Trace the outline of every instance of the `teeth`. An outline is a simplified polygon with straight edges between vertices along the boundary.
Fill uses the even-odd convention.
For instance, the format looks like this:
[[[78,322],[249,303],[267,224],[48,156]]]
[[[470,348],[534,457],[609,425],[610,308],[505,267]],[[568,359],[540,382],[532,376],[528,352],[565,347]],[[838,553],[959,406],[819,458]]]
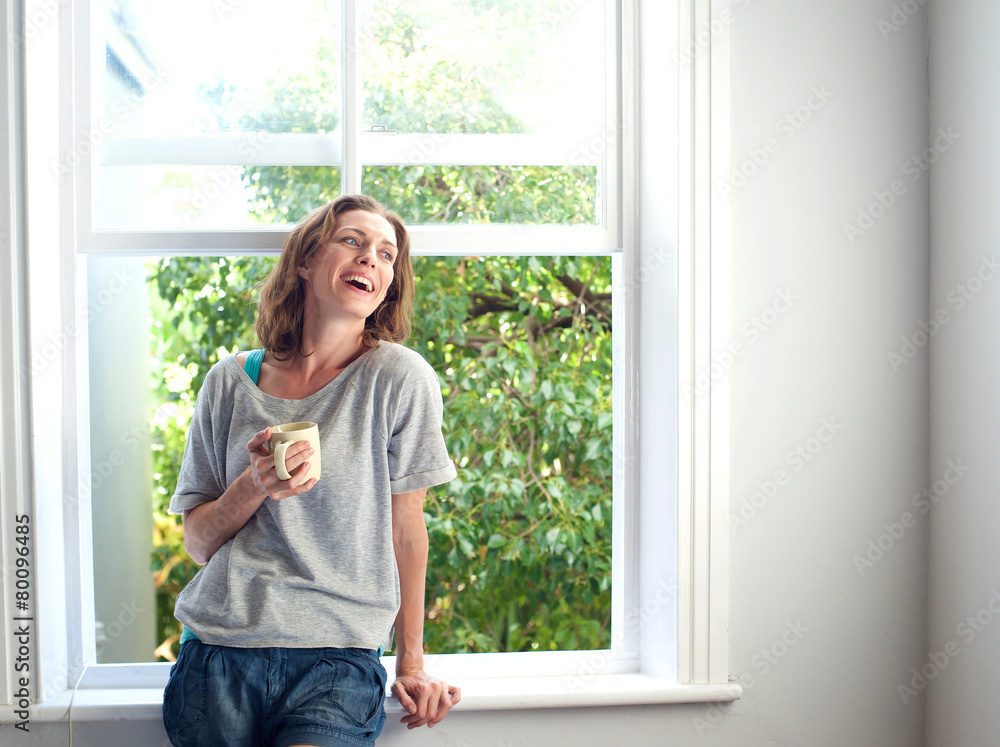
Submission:
[[[366,278],[362,276],[356,275],[348,275],[341,277],[345,282],[356,281],[361,283],[364,285],[368,292],[372,292],[372,285],[370,281]]]

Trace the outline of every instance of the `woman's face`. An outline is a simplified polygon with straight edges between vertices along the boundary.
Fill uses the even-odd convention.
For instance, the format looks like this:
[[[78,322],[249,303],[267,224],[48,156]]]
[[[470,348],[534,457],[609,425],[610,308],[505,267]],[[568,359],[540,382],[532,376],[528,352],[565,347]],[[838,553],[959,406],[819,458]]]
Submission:
[[[306,280],[307,301],[318,302],[323,313],[363,320],[372,314],[383,301],[394,277],[394,265],[398,252],[395,232],[391,224],[382,216],[363,210],[351,210],[338,215],[333,237],[299,267],[299,274]]]

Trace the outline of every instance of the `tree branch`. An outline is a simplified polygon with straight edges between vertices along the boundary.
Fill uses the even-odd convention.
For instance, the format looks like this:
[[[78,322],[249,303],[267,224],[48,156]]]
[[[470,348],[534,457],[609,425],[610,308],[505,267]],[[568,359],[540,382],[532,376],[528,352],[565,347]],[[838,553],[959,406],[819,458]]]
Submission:
[[[594,293],[589,287],[589,282],[585,283],[570,276],[566,275],[557,275],[556,277],[565,287],[583,303],[592,303],[605,302],[611,299],[611,293],[602,294]]]

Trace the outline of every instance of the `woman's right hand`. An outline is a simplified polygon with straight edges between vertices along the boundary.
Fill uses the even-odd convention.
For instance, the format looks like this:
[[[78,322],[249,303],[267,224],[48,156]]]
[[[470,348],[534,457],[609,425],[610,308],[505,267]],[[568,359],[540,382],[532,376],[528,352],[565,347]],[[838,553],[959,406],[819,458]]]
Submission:
[[[281,480],[276,473],[273,455],[268,452],[267,445],[272,434],[271,428],[267,427],[255,435],[247,444],[251,462],[250,471],[255,487],[275,500],[296,496],[309,491],[317,482],[316,478],[305,479],[298,475],[294,475],[288,480]],[[307,459],[314,452],[308,441],[300,441],[289,446],[285,454],[286,469],[291,473],[301,464],[308,464]],[[300,472],[308,474],[308,466]]]

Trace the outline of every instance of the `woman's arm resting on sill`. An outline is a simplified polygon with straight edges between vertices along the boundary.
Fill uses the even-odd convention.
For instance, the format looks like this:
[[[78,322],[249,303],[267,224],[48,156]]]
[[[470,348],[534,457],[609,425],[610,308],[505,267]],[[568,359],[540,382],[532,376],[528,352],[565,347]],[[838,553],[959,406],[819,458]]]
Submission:
[[[396,679],[391,688],[408,714],[400,720],[410,729],[425,725],[432,726],[440,722],[460,699],[460,689],[425,673],[423,669],[423,629],[426,573],[428,552],[428,537],[423,514],[423,505],[426,489],[392,495],[392,525],[394,549],[400,580],[401,604],[395,622],[396,660]]]

